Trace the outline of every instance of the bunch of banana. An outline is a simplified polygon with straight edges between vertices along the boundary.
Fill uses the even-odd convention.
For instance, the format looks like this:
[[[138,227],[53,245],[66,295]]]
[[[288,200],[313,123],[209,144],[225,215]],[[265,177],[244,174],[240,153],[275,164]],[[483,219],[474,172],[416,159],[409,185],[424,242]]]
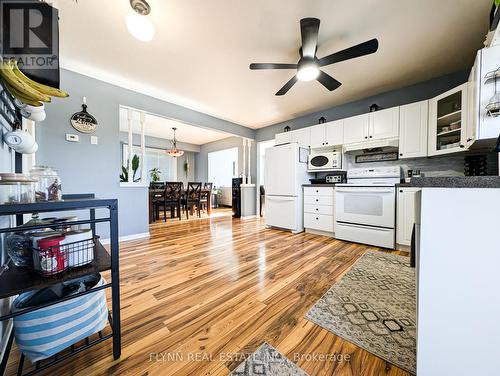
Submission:
[[[24,103],[34,106],[41,106],[43,102],[51,102],[51,96],[58,97],[69,97],[68,93],[58,89],[45,85],[39,83],[29,78],[20,71],[15,60],[2,60],[0,67],[0,76],[7,90],[15,97]]]

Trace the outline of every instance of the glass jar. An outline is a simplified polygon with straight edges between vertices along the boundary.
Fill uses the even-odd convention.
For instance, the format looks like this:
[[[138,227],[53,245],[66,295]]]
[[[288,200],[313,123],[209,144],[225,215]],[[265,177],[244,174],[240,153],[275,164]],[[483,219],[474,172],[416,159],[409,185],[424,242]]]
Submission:
[[[29,203],[35,202],[35,185],[36,181],[31,179],[27,176],[22,174],[8,173],[0,174],[0,204]]]
[[[5,240],[5,244],[8,254],[11,258],[13,262],[16,266],[23,267],[27,267],[32,266],[33,256],[32,257],[31,239],[27,235],[20,233],[13,233],[6,236]]]
[[[58,201],[62,200],[61,181],[56,171],[50,167],[46,166],[34,166],[30,172],[30,176],[37,181],[35,191],[35,197],[37,202],[52,201]]]

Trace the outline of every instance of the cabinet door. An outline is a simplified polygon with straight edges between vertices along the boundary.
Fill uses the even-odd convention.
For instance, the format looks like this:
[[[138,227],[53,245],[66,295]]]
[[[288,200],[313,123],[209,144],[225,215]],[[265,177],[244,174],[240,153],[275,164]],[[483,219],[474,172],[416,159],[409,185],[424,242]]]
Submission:
[[[344,142],[344,121],[342,120],[335,121],[329,122],[325,124],[326,130],[326,145],[332,146],[335,145],[342,145]]]
[[[310,127],[300,129],[289,132],[290,134],[290,142],[296,142],[301,146],[306,148],[310,147],[311,141],[311,131]]]
[[[399,144],[399,152],[400,159],[422,157],[427,156],[427,151],[428,117],[428,100],[423,101],[406,105],[400,107],[400,121]]]
[[[370,113],[370,119],[369,138],[374,140],[379,139],[393,138],[398,137],[399,131],[399,107],[391,108]]]
[[[465,150],[467,121],[467,100],[468,84],[466,83],[456,88],[442,94],[434,98],[429,101],[429,123],[428,146],[428,154],[429,156],[446,154]]]
[[[418,188],[400,188],[398,192],[397,201],[397,221],[396,225],[397,237],[397,244],[409,246],[411,245],[411,238],[415,217],[415,205],[416,193],[421,190]]]
[[[286,132],[284,133],[280,133],[275,135],[275,144],[278,145],[288,143],[290,142],[290,133],[292,132]]]
[[[368,131],[370,120],[369,113],[360,115],[344,119],[344,144],[360,142],[364,141],[368,139]]]
[[[466,129],[466,138],[465,145],[467,149],[477,140],[479,121],[479,110],[480,78],[479,71],[480,73],[481,51],[478,51],[475,62],[470,73],[468,83],[468,119]]]
[[[310,142],[311,148],[319,148],[325,146],[326,141],[326,135],[325,124],[321,124],[311,127],[310,128],[310,137],[311,141]]]
[[[500,92],[500,79],[493,79],[485,80],[487,73],[494,71],[500,67],[500,45],[496,45],[481,50],[481,66],[479,78],[481,82],[479,105],[479,132],[477,136],[478,140],[486,139],[497,138],[500,133],[500,124],[499,117],[489,116],[486,107],[492,100],[496,92]]]

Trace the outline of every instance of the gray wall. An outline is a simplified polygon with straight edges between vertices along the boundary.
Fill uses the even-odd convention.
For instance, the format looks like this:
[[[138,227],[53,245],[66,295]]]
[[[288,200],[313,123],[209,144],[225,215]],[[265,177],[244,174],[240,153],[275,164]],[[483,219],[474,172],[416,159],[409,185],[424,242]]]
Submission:
[[[236,147],[238,147],[238,177],[243,171],[243,139],[239,137],[230,137],[224,139],[201,145],[200,152],[196,156],[196,180],[206,182],[208,178],[208,153],[225,149]],[[251,150],[251,172],[252,182],[256,183],[256,161],[257,163],[256,154],[256,143],[252,141]],[[248,174],[248,157],[246,162],[247,176]]]
[[[450,89],[466,82],[468,78],[469,71],[460,71],[403,88],[383,93],[352,102],[329,108],[325,110],[316,112],[287,121],[279,123],[266,127],[257,130],[256,137],[256,141],[261,141],[273,139],[276,133],[282,133],[284,127],[288,125],[293,130],[318,124],[318,119],[323,116],[329,121],[345,118],[369,112],[369,108],[374,102],[383,108],[388,108],[431,98]]]
[[[148,232],[148,209],[147,188],[120,188],[118,179],[121,162],[119,119],[119,105],[125,105],[162,116],[205,127],[253,138],[255,131],[223,120],[107,83],[63,69],[61,73],[61,87],[70,92],[70,98],[54,99],[52,103],[46,106],[47,120],[37,125],[37,138],[40,147],[37,156],[37,163],[55,167],[61,176],[63,193],[94,193],[98,196],[106,198],[119,198],[119,222],[120,236]],[[87,97],[88,111],[96,117],[99,123],[95,135],[99,137],[99,145],[90,145],[90,135],[80,134],[80,143],[65,142],[65,133],[79,133],[70,126],[69,120],[72,114],[80,110],[83,95]],[[108,237],[107,228],[100,226],[98,230],[102,237]]]

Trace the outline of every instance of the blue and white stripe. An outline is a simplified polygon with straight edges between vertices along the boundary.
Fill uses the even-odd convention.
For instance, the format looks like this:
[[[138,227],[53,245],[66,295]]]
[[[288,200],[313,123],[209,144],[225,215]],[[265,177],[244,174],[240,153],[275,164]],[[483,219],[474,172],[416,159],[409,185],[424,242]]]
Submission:
[[[103,329],[107,325],[108,311],[106,301],[106,295],[104,289],[99,291],[66,301],[18,316],[14,318],[14,331],[16,342],[21,351],[33,362],[47,358],[57,353],[75,343]],[[104,284],[105,280],[101,277],[96,287]],[[16,300],[13,305],[16,306]]]

